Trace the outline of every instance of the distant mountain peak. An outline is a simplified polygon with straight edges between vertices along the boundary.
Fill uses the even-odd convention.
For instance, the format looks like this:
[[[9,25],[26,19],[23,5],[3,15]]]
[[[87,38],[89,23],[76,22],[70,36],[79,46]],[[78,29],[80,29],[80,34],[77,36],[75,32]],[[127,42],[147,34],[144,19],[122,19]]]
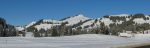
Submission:
[[[30,23],[25,27],[27,28],[35,24],[37,22],[35,21],[34,21]]]
[[[63,20],[62,21],[70,23],[67,25],[72,25],[80,22],[81,21],[85,21],[91,19],[87,17],[82,14],[77,14],[79,15],[71,16],[73,17],[66,18]]]

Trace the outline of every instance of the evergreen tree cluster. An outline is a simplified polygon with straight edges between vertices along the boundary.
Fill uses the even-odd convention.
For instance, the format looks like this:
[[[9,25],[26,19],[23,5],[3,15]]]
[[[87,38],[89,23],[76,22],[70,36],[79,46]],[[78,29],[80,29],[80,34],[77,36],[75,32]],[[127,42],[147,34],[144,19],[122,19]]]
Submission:
[[[17,32],[14,26],[12,25],[7,24],[5,19],[1,18],[0,19],[0,37],[5,37],[12,36],[16,36],[16,32]]]
[[[128,16],[128,18],[132,18],[130,20],[122,22],[122,24],[119,24],[113,23],[109,25],[110,29],[109,30],[113,33],[111,34],[117,35],[119,31],[120,32],[123,32],[124,30],[127,31],[132,31],[132,33],[140,33],[138,32],[143,33],[144,33],[145,30],[149,30],[150,28],[150,24],[148,23],[138,24],[133,21],[134,19],[139,18],[143,18],[144,20],[148,20],[150,19],[143,14],[136,14],[134,15]],[[117,18],[113,18],[113,20],[119,20]],[[121,17],[120,16],[120,18],[121,18]]]

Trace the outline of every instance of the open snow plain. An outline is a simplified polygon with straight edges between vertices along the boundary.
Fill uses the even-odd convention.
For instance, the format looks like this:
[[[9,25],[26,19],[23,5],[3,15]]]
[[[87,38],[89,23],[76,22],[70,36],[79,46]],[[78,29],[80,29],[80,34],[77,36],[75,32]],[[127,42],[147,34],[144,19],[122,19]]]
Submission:
[[[36,38],[32,37],[0,37],[0,48],[110,48],[118,46],[133,44],[137,44],[147,42],[149,41],[150,43],[150,35],[134,35],[136,36],[132,38],[128,38],[113,36],[108,35],[92,34],[84,34],[82,35],[67,36],[57,37],[40,37]]]

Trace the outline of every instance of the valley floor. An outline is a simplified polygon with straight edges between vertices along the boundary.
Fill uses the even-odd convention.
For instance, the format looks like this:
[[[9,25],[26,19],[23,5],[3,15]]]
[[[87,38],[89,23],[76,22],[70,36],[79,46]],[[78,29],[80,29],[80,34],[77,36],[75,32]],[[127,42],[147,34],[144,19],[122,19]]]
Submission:
[[[150,36],[149,34],[145,35],[140,34],[136,35],[134,36],[136,37],[128,38],[120,37],[107,35],[93,34],[84,34],[82,35],[67,36],[59,37],[41,37],[37,38],[31,37],[0,37],[0,48],[109,48],[113,47],[115,48],[119,46],[123,46],[128,45],[138,44],[150,42]]]

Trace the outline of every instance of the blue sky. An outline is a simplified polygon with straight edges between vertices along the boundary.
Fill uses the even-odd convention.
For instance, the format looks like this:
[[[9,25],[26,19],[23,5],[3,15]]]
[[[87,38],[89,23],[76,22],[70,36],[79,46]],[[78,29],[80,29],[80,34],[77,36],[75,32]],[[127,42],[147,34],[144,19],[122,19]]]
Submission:
[[[58,20],[64,18],[64,17],[73,16],[79,13],[82,13],[88,17],[93,18],[98,18],[105,15],[118,14],[131,14],[140,13],[149,14],[150,10],[150,0],[0,0],[0,17],[2,17],[6,19],[9,24],[18,25],[24,25],[36,20],[41,19],[50,19],[52,18]]]

